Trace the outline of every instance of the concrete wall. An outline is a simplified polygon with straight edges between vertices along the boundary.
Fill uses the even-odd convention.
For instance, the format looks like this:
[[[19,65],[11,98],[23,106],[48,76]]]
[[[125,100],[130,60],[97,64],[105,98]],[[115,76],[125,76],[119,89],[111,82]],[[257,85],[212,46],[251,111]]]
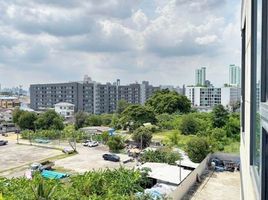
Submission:
[[[170,198],[174,200],[179,200],[183,198],[186,193],[187,195],[187,193],[192,186],[196,183],[197,176],[201,176],[207,168],[209,161],[211,157],[211,154],[209,154],[200,164],[197,168],[186,177],[180,184],[174,192],[169,195]]]

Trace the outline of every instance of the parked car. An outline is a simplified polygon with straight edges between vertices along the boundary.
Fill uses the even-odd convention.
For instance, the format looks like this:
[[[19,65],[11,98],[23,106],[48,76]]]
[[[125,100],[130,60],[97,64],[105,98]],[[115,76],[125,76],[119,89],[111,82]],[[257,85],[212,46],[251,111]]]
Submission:
[[[107,160],[115,162],[119,162],[120,161],[120,157],[114,154],[103,154],[103,159],[106,160]]]
[[[65,148],[61,151],[66,154],[70,154],[75,153],[75,150],[71,148]]]
[[[92,141],[90,140],[86,140],[82,143],[84,147],[85,146],[88,146],[88,143]]]
[[[6,140],[0,140],[0,146],[7,145],[8,141]]]
[[[92,141],[87,143],[89,144],[86,146],[91,147],[95,147],[99,145],[100,144],[96,141]]]
[[[31,164],[30,168],[31,172],[39,171],[48,170],[53,169],[51,168],[55,165],[54,162],[50,161],[46,161],[39,163],[35,163]]]

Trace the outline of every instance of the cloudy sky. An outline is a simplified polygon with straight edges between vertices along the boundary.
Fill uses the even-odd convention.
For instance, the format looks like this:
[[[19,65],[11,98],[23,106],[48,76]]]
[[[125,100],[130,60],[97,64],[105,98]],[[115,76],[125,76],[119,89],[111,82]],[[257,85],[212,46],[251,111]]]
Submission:
[[[169,84],[178,85],[194,83],[194,69],[203,66],[207,66],[207,76],[216,86],[228,81],[228,65],[232,63],[240,65],[240,0],[7,0],[0,0],[0,82],[5,88],[21,84],[26,88],[32,83],[40,83],[82,80],[83,75],[87,74],[97,81],[102,82],[113,81],[120,77],[122,83],[128,83],[136,81],[148,80],[155,85],[165,85]]]

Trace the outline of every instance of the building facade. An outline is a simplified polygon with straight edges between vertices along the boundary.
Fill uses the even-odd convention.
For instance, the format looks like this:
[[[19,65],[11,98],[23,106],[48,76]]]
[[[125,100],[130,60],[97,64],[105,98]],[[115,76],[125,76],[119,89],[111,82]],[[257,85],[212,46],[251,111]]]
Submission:
[[[83,82],[58,83],[52,84],[35,84],[30,86],[30,107],[35,110],[43,110],[55,107],[53,106],[58,103],[63,102],[74,104],[74,112],[82,111],[94,114],[111,113],[115,112],[118,100],[124,100],[132,104],[144,104],[146,101],[155,91],[160,90],[160,87],[155,87],[151,85],[147,81],[143,81],[142,84],[136,83],[131,84],[127,85],[120,85],[120,80],[113,84],[109,83],[103,84],[92,81],[90,77],[85,77]]]
[[[55,112],[56,112],[66,119],[74,117],[74,104],[63,102],[55,104]]]
[[[0,97],[0,108],[13,108],[20,107],[20,102],[18,98],[16,97],[11,97],[9,96],[5,97],[7,96],[4,96]]]
[[[268,90],[267,86],[268,80],[268,61],[267,57],[268,47],[267,39],[268,33],[268,4],[266,0],[242,0],[242,15],[241,20],[242,44],[241,81],[242,92],[241,105],[241,139],[240,146],[241,168],[241,199],[250,200],[268,200]]]
[[[241,83],[241,71],[240,67],[233,64],[229,66],[229,84],[230,86],[234,86],[239,87]]]
[[[199,69],[196,69],[195,74],[195,85],[198,86],[203,86],[205,85],[206,77],[206,67],[203,67]]]
[[[197,107],[213,107],[217,105],[221,104],[227,107],[228,106],[232,105],[232,103],[236,103],[236,102],[240,101],[241,91],[241,89],[236,87],[217,88],[213,87],[186,87],[186,95],[191,102],[192,106]]]

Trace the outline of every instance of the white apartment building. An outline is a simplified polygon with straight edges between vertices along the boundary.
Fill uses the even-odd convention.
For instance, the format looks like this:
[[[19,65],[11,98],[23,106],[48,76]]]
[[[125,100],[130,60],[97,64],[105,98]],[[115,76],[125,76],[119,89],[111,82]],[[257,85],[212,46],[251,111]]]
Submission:
[[[60,103],[55,104],[55,112],[56,112],[65,118],[65,119],[70,118],[74,116],[74,106],[75,108],[74,104],[64,102],[60,102]]]
[[[193,107],[213,107],[213,106],[221,104],[225,106],[229,106],[233,103],[240,101],[241,91],[241,89],[236,87],[215,88],[213,87],[186,87],[186,95],[191,102]]]

